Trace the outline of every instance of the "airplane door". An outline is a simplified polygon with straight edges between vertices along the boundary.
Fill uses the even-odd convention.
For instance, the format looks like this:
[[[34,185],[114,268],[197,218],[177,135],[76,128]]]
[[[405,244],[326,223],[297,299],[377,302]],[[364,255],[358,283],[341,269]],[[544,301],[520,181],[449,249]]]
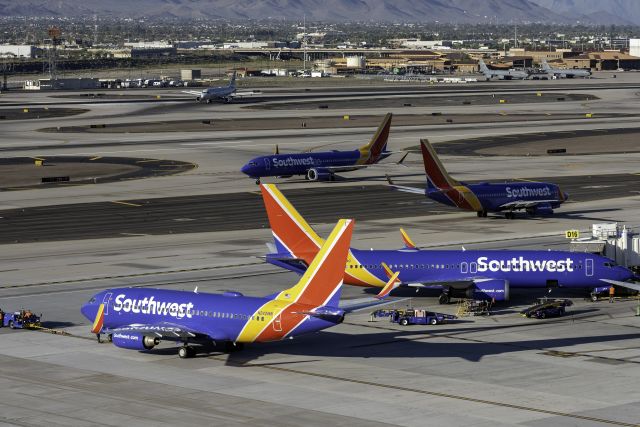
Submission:
[[[274,331],[280,332],[282,331],[281,318],[281,313],[278,313],[275,317],[272,323]]]
[[[470,266],[469,271],[470,273],[475,274],[477,271],[477,264],[475,262],[471,262],[469,268]]]
[[[588,258],[587,260],[586,258],[585,272],[586,276],[593,276],[594,270],[594,262],[592,258]]]
[[[270,158],[265,158],[264,161],[265,170],[268,171],[270,170],[271,163],[270,162]]]
[[[112,297],[112,293],[106,293],[103,298],[104,310],[104,314],[107,315],[109,314],[109,303]]]
[[[468,270],[468,266],[467,262],[462,262],[460,265],[460,271],[462,274],[466,274]]]

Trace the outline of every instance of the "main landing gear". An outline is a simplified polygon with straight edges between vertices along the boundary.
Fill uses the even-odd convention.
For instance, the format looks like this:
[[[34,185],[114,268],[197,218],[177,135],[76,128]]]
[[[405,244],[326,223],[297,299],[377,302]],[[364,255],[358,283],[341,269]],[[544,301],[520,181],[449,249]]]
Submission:
[[[450,302],[450,295],[447,293],[443,292],[439,297],[438,300],[439,304],[444,305],[449,304]]]
[[[178,353],[179,357],[183,359],[190,358],[194,357],[196,354],[195,348],[186,344],[183,345],[183,346],[179,348]]]
[[[487,211],[485,210],[481,211],[477,211],[477,216],[480,217],[485,217],[486,219],[487,215]]]
[[[515,215],[516,216],[514,212],[510,211],[505,213],[505,218],[508,219],[515,219]]]

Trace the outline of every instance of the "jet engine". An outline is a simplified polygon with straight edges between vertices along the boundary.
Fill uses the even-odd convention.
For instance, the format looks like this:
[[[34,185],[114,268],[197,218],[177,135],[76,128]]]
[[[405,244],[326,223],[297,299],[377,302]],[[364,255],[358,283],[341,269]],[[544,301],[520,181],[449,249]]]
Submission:
[[[121,348],[137,350],[150,350],[161,342],[158,337],[146,336],[141,334],[129,333],[120,333],[113,333],[112,340],[113,344]]]
[[[527,213],[531,215],[550,215],[554,212],[552,207],[548,204],[541,204],[537,206],[532,208],[527,209]]]
[[[467,297],[473,299],[486,300],[505,301],[509,300],[510,289],[508,280],[492,279],[491,280],[477,281],[475,285],[467,289]]]
[[[327,169],[323,168],[312,168],[307,171],[306,179],[310,181],[332,181],[334,178],[334,174]]]

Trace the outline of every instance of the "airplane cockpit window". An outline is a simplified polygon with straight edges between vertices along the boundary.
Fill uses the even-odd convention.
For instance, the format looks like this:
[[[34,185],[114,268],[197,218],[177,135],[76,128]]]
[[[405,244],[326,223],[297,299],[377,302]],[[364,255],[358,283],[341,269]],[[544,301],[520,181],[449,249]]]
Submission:
[[[96,299],[95,297],[92,297],[89,301],[90,305],[92,303],[95,303]]]

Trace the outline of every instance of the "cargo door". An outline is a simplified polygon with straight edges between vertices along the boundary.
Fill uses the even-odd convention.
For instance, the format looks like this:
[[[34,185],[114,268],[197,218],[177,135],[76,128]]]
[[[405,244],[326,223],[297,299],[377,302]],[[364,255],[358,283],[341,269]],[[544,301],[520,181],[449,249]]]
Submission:
[[[281,318],[281,313],[278,313],[274,318],[273,323],[272,321],[273,329],[273,330],[277,332],[281,332],[282,331]]]
[[[590,277],[593,276],[594,272],[594,260],[591,258],[587,258],[586,261],[585,268],[585,272],[586,276]]]

